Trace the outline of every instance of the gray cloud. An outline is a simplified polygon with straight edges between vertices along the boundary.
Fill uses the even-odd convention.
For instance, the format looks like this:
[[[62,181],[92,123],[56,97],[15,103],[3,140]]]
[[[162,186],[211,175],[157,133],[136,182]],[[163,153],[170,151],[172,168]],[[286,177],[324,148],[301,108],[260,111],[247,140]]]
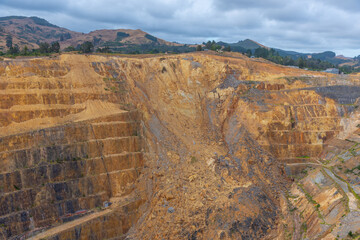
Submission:
[[[278,48],[306,52],[318,52],[326,50],[333,50],[340,54],[346,54],[351,56],[360,55],[360,26],[356,24],[356,20],[360,18],[360,2],[356,0],[320,0],[316,1],[310,0],[299,1],[295,0],[154,0],[150,1],[140,0],[79,0],[75,1],[69,0],[1,0],[0,5],[0,15],[4,16],[13,15],[38,16],[46,19],[52,23],[77,31],[88,32],[96,29],[113,28],[126,28],[141,29],[166,40],[188,43],[199,43],[211,39],[233,42],[247,38],[253,39],[265,45]]]

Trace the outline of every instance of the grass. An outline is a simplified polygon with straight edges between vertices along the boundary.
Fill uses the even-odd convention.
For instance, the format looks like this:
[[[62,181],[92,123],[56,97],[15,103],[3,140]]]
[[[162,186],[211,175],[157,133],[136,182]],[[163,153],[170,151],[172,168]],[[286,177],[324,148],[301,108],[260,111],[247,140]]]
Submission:
[[[304,188],[302,184],[298,183],[297,185],[298,185],[301,190],[302,190],[305,195],[305,196],[309,202],[313,204],[316,212],[318,213],[318,217],[323,221],[323,224],[327,224],[326,223],[323,216],[322,215],[319,209],[320,208],[320,204],[316,202],[313,198]]]
[[[336,174],[335,175],[334,171],[331,171],[334,175],[336,177],[343,182],[347,184],[348,188],[348,189],[354,196],[358,201],[358,205],[360,208],[360,196],[356,193],[348,182]]]
[[[110,91],[114,93],[118,93],[123,94],[127,93],[127,91],[124,85],[126,83],[125,81],[121,81],[121,79],[116,78],[112,78],[108,77],[107,78],[103,78],[103,80],[106,84],[106,87],[103,89],[106,91]]]
[[[293,208],[292,209],[291,207],[290,212],[293,212],[299,208],[295,207]]]
[[[197,159],[195,156],[191,156],[191,164],[193,164],[199,161]]]
[[[356,237],[360,236],[360,234],[356,233],[354,233],[351,231],[348,232],[348,237],[350,237],[352,239],[357,239],[355,238],[360,239]]]
[[[288,196],[286,197],[290,198],[295,199],[299,197],[300,196],[295,196],[288,194]]]
[[[288,76],[286,77],[281,77],[281,79],[285,79],[288,83],[294,83],[296,81],[308,81],[315,78],[311,77],[312,76]]]
[[[343,197],[343,202],[347,213],[350,212],[349,205],[349,200],[348,195],[344,192],[342,188],[333,178],[329,176],[325,170],[322,170],[322,173],[330,179],[331,179],[333,183],[334,183],[336,187],[341,193]],[[337,177],[337,176],[330,168],[329,170],[335,175],[333,176]]]
[[[306,235],[307,230],[307,226],[306,222],[303,222],[301,226],[301,231],[300,229],[301,234],[305,234]]]

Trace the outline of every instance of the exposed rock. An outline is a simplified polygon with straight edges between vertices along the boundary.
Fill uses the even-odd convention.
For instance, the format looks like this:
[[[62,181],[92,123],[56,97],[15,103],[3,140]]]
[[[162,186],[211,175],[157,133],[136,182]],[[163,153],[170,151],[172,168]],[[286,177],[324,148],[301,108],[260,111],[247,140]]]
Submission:
[[[343,119],[356,119],[358,98],[356,90],[346,97],[346,88],[337,86],[336,79],[325,74],[284,67],[250,59],[236,53],[226,57],[202,53],[146,57],[125,57],[90,55],[62,55],[57,59],[42,59],[6,61],[0,63],[0,105],[1,109],[0,144],[0,238],[19,237],[23,234],[43,236],[55,239],[87,239],[93,232],[96,239],[126,238],[131,239],[296,239],[306,238],[313,239],[341,235],[350,229],[356,234],[358,181],[357,163],[360,151],[356,144],[358,134],[352,125],[345,125]],[[350,138],[338,144],[330,144],[345,129]],[[341,80],[341,85],[357,85],[359,78],[350,76]],[[105,200],[113,203],[108,209],[96,211]],[[342,228],[339,223],[355,222],[350,228]],[[65,225],[66,220],[73,220],[73,225]],[[302,170],[309,165],[313,170]],[[347,104],[354,104],[352,109]]]

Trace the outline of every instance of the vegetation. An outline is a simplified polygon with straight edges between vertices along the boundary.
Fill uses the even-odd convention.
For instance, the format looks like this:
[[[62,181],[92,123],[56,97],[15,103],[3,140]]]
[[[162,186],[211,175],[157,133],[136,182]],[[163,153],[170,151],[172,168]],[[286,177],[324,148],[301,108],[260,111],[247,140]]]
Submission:
[[[274,49],[258,48],[254,51],[254,56],[263,58],[278,64],[290,66],[296,66],[300,68],[304,68],[312,70],[324,70],[328,68],[333,68],[335,67],[332,63],[318,59],[314,59],[312,58],[306,59],[302,57],[301,57],[296,60],[295,60],[288,56],[284,57],[280,56],[278,52]]]
[[[11,35],[7,35],[6,40],[6,46],[9,48],[11,48],[13,44],[12,37]]]
[[[12,43],[12,39],[8,38],[8,51],[4,53],[0,51],[0,56],[3,56],[12,58],[18,56],[34,56],[49,55],[53,53],[59,53],[60,51],[60,46],[59,42],[54,42],[51,44],[45,42],[41,43],[39,43],[39,48],[30,50],[29,49],[26,45],[21,51],[19,48],[16,44],[14,46]]]
[[[340,72],[344,73],[345,74],[355,73],[360,72],[360,67],[358,66],[354,66],[344,65],[339,67]]]
[[[284,56],[281,52],[281,50],[269,49],[261,47],[256,48],[257,44],[250,40],[243,41],[233,44],[229,44],[222,42],[216,42],[214,40],[203,43],[205,49],[216,51],[220,50],[229,51],[241,52],[249,57],[253,56],[263,58],[278,64],[289,66],[295,66],[306,69],[315,70],[323,70],[335,67],[335,65],[323,59],[328,59],[335,56],[333,52],[326,52],[314,55],[319,59],[300,57],[296,59],[290,56]],[[174,53],[184,53],[203,50],[202,44],[195,47],[191,47],[187,45],[179,46],[171,46],[159,43],[157,38],[149,34],[145,34],[145,37],[153,42],[146,44],[130,44],[120,42],[125,38],[131,36],[127,33],[118,31],[116,35],[116,39],[112,42],[101,42],[102,38],[94,38],[92,42],[88,41],[76,46],[70,46],[64,49],[64,52],[78,51],[81,53],[91,53],[95,51],[95,46],[98,46],[95,52],[102,53],[141,54]],[[44,42],[39,44],[39,48],[30,50],[26,46],[21,50],[17,45],[13,45],[13,37],[10,35],[6,35],[6,45],[8,50],[4,53],[0,51],[0,56],[14,57],[19,56],[33,56],[46,55],[60,52],[60,45],[58,41],[51,44]],[[356,71],[360,72],[360,69],[353,66],[340,66],[340,71],[344,73],[351,73]],[[31,19],[40,25],[56,27],[43,19],[36,18]],[[58,35],[60,42],[72,38],[71,33],[63,33]],[[251,48],[244,48],[244,46],[251,46]],[[357,58],[360,60],[360,56]]]
[[[90,53],[94,51],[94,46],[92,42],[88,41],[84,42],[84,43],[80,45],[80,49],[79,49],[81,53]]]
[[[59,42],[55,42],[51,44],[51,45],[45,42],[44,43],[40,43],[39,45],[39,49],[38,49],[41,54],[52,53],[59,53],[60,49],[60,45]]]
[[[102,48],[98,48],[97,47],[96,52],[103,53],[111,53],[112,52],[108,46]]]
[[[214,51],[222,49],[224,51],[231,51],[243,53],[249,57],[253,56],[259,58],[263,58],[278,64],[289,66],[295,66],[301,68],[313,70],[318,71],[326,70],[328,68],[333,68],[336,66],[326,60],[334,56],[335,53],[331,52],[327,52],[316,54],[314,54],[314,58],[305,58],[303,56],[296,58],[286,55],[280,55],[279,51],[275,49],[269,49],[261,47],[255,48],[256,44],[249,40],[240,42],[236,44],[229,44],[222,42],[217,42],[213,41],[204,42],[205,48]],[[350,73],[353,69],[347,70],[348,66],[343,66],[340,70],[345,73]],[[245,45],[248,48],[244,48]]]
[[[220,45],[218,45],[214,40],[212,41],[208,41],[206,44],[204,41],[203,45],[204,44],[206,49],[212,50],[214,51],[219,50],[223,47]]]
[[[59,27],[55,25],[50,23],[44,19],[36,17],[31,17],[29,18],[33,20],[35,24],[45,26],[59,28]]]
[[[231,51],[231,47],[229,45],[227,46],[226,46],[222,49],[225,51],[230,52]]]
[[[194,47],[190,47],[186,45],[182,46],[172,46],[155,43],[154,42],[149,44],[125,44],[117,42],[107,42],[101,47],[108,47],[111,52],[114,52],[124,54],[146,54],[169,53],[181,53],[192,52],[196,50],[196,48]]]
[[[130,35],[124,32],[117,32],[117,36],[116,40],[119,41],[120,41],[125,38],[129,36],[130,36]]]
[[[66,48],[65,47],[64,52],[69,52],[76,51],[75,47],[71,46],[70,46]]]
[[[197,162],[198,161],[196,157],[195,156],[191,156],[191,164],[193,164]]]
[[[348,237],[352,239],[356,239],[359,235],[360,237],[360,234],[356,233],[354,233],[351,231],[348,232]]]
[[[313,198],[305,189],[302,184],[299,183],[297,184],[302,191],[304,193],[307,200],[314,205],[314,206],[319,218],[325,223],[325,221],[321,213],[319,207],[320,209],[320,204],[316,202]]]
[[[158,39],[155,37],[149,34],[146,34],[145,37],[146,38],[154,42],[158,42]]]
[[[69,33],[62,33],[64,34],[60,34],[59,39],[60,41],[64,41],[72,38],[71,34]]]

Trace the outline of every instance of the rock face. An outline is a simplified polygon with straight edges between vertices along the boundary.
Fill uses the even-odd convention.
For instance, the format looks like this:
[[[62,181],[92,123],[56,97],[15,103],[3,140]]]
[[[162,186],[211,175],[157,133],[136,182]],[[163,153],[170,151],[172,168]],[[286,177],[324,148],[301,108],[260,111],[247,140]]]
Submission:
[[[123,103],[126,94],[104,89],[115,87],[117,83],[109,83],[102,78],[94,80],[87,76],[81,64],[70,67],[67,63],[63,64],[59,61],[33,60],[34,61],[2,62],[1,123],[2,135],[0,145],[1,157],[0,180],[0,222],[1,226],[0,235],[3,239],[19,236],[29,236],[52,225],[59,225],[82,215],[97,207],[102,207],[104,201],[129,195],[134,189],[133,184],[139,175],[144,163],[141,150],[142,146],[139,129],[140,112],[127,109],[118,105]],[[135,198],[126,204],[135,207],[141,203],[140,198]],[[118,208],[104,217],[111,219],[120,214]],[[123,229],[116,232],[121,234],[126,233],[125,223]],[[132,208],[124,212],[133,212]]]
[[[321,238],[348,234],[340,223],[356,218],[359,209],[356,203],[356,181],[357,167],[355,158],[347,168],[352,172],[344,176],[329,167],[328,150],[336,136],[353,134],[351,140],[357,142],[356,129],[359,79],[352,77],[338,79],[331,75],[288,68],[234,54],[223,56],[201,53],[183,55],[142,57],[62,55],[57,59],[44,59],[5,61],[0,64],[1,107],[0,144],[1,167],[0,236],[8,238],[22,235],[54,239],[87,239],[91,236],[96,239],[124,238],[132,239],[282,239]],[[353,190],[340,189],[335,174],[351,185]],[[95,210],[108,200],[114,204],[103,210]],[[316,168],[304,177],[303,169],[309,165]],[[355,234],[358,230],[355,224],[350,230]],[[351,197],[351,208],[346,204]],[[351,151],[357,156],[356,148]]]

